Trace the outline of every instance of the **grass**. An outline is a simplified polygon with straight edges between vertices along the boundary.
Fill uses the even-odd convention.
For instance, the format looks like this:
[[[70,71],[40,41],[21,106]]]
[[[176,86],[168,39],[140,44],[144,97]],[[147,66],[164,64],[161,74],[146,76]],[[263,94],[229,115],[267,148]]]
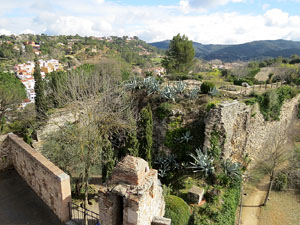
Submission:
[[[269,225],[300,225],[300,198],[299,194],[291,192],[276,192],[272,191],[270,197],[270,201],[269,201],[267,206],[262,208],[261,213],[259,218],[260,224]]]

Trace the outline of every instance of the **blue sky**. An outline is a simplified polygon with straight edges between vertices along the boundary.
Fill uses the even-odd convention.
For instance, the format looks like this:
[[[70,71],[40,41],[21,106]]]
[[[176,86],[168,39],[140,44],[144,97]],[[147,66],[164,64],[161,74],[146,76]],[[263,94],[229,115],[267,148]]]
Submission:
[[[150,1],[132,0],[19,0],[0,0],[0,34],[43,33],[52,35],[69,34],[78,34],[84,36],[108,36],[112,35],[121,36],[137,36],[148,42],[159,41],[171,38],[178,33],[185,34],[192,40],[206,44],[235,44],[258,40],[268,40],[283,39],[300,41],[300,0],[179,0],[156,0]]]

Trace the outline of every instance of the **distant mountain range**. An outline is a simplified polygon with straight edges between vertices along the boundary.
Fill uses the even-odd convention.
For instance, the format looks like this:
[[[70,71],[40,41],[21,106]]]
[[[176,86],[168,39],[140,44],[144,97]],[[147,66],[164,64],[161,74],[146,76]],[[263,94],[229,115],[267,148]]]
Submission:
[[[255,60],[272,57],[276,57],[280,56],[285,57],[289,57],[294,54],[300,55],[300,42],[291,41],[283,40],[267,40],[263,41],[255,41],[243,44],[229,45],[212,45],[214,44],[205,45],[200,43],[194,42],[193,43],[195,49],[196,57],[201,58],[208,60],[219,59],[225,62],[230,62],[240,60],[242,61]],[[156,47],[160,49],[167,49],[171,40],[161,41],[162,42],[148,43],[151,45]]]

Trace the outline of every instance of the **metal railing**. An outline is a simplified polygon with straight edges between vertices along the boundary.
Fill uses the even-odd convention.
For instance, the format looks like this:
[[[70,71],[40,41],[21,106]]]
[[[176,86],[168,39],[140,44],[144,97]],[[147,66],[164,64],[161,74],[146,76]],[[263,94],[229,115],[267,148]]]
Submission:
[[[83,207],[75,204],[73,203],[69,203],[70,214],[71,216],[71,220],[77,224],[78,225],[96,225],[100,224],[99,221],[99,214],[98,214]]]

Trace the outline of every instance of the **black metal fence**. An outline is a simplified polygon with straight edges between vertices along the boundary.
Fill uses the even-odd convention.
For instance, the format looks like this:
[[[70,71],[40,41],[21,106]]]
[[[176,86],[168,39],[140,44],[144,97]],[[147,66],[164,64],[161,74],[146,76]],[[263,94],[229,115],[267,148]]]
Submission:
[[[77,205],[73,203],[69,203],[69,204],[71,219],[74,222],[78,225],[96,225],[100,224],[99,221],[99,214],[96,213],[84,208],[84,207]]]

